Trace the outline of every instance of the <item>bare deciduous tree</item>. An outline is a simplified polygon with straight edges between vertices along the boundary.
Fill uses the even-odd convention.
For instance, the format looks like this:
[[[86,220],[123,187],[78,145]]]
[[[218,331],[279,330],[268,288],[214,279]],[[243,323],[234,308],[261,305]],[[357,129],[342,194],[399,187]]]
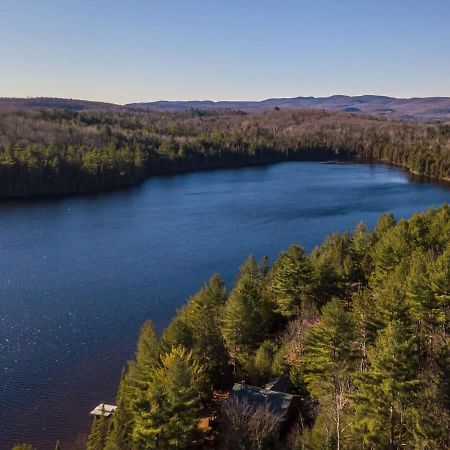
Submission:
[[[276,448],[278,443],[278,431],[282,416],[271,411],[268,405],[253,406],[246,401],[241,401],[231,396],[224,404],[222,408],[220,442],[221,447],[225,449],[248,450],[267,450]]]

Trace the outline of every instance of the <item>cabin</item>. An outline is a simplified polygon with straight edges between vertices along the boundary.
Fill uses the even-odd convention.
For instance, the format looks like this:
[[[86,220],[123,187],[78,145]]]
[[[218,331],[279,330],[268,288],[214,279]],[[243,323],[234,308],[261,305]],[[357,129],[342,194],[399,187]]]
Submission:
[[[95,417],[100,417],[102,416],[107,418],[111,416],[113,414],[117,407],[115,405],[111,405],[102,403],[103,404],[100,404],[90,412],[90,416],[91,415]]]
[[[272,380],[265,385],[265,389],[279,392],[286,393],[290,392],[293,388],[293,386],[289,379],[283,377],[279,377]]]
[[[286,392],[291,386],[288,380],[280,378],[271,381],[263,387],[258,387],[249,385],[244,382],[234,384],[230,396],[235,398],[240,401],[246,402],[255,407],[266,406],[274,413],[280,416],[281,420],[280,425],[280,429],[284,428],[298,415],[300,407],[301,400],[298,395],[292,394]]]

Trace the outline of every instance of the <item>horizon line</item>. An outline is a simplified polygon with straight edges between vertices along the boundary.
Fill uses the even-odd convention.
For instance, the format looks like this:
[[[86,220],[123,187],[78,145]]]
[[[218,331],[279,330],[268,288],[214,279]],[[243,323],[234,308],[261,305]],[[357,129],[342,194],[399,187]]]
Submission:
[[[382,94],[360,94],[356,95],[342,94],[333,94],[327,96],[299,95],[290,97],[286,96],[282,97],[267,97],[256,100],[230,99],[212,100],[207,98],[201,99],[183,99],[169,100],[165,99],[153,100],[141,100],[124,103],[118,103],[110,101],[71,97],[45,96],[8,97],[6,96],[1,96],[0,101],[5,100],[25,100],[48,99],[68,100],[77,101],[109,104],[119,106],[125,106],[134,104],[157,103],[175,103],[204,102],[213,103],[234,103],[238,102],[249,103],[260,103],[265,101],[274,100],[307,99],[327,99],[335,97],[360,98],[361,97],[376,97],[393,99],[397,100],[436,99],[450,99],[450,96],[425,96],[399,97]]]

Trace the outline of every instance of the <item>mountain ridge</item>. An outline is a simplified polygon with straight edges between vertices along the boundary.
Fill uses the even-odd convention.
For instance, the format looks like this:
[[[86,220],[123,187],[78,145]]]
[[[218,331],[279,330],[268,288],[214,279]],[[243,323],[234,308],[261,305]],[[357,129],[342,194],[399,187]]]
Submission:
[[[26,98],[0,98],[0,111],[22,109],[59,108],[65,108],[75,110],[126,110],[131,109],[174,112],[180,112],[192,109],[207,110],[237,110],[245,112],[261,112],[279,108],[284,109],[321,109],[331,111],[340,111],[352,113],[361,113],[386,118],[423,121],[450,121],[450,97],[423,97],[401,98],[369,94],[357,96],[352,96],[336,94],[328,97],[299,96],[295,97],[269,98],[258,101],[243,101],[237,100],[225,101],[199,100],[177,101],[163,100],[148,102],[135,102],[122,105],[112,103],[84,100],[46,97]]]
[[[387,118],[404,119],[425,121],[450,120],[450,97],[424,97],[402,98],[368,94],[359,96],[335,95],[327,97],[301,97],[270,98],[259,101],[163,101],[130,103],[128,107],[143,109],[165,111],[183,111],[189,109],[236,109],[248,112],[257,112],[277,108],[290,108],[323,109],[327,110],[369,114]]]

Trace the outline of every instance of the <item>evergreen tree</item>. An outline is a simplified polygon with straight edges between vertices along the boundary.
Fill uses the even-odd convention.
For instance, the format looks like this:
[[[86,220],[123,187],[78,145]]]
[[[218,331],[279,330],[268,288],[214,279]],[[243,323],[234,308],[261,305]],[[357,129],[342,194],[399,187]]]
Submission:
[[[192,348],[194,341],[193,331],[188,322],[188,317],[187,306],[185,305],[178,310],[176,315],[169,325],[164,331],[161,339],[163,352],[169,352],[172,347],[179,346],[183,346],[187,348]]]
[[[263,335],[261,316],[259,309],[261,302],[261,294],[259,286],[259,277],[257,265],[254,259],[251,256],[241,268],[239,277],[233,290],[225,305],[222,324],[222,334],[228,351],[231,357],[234,367],[237,361],[243,365],[248,365]]]
[[[133,401],[136,400],[136,391],[133,390],[130,385],[130,370],[127,374],[123,374],[119,387],[116,402],[117,407],[110,420],[106,442],[105,450],[113,450],[132,449],[132,434],[134,423]]]
[[[367,364],[367,349],[374,343],[378,329],[380,328],[380,324],[375,317],[375,302],[370,290],[364,290],[359,292],[352,298],[352,305],[351,316],[355,331],[355,343],[360,359],[359,367],[361,371],[366,369]]]
[[[396,222],[394,215],[391,213],[387,213],[382,215],[381,215],[377,221],[376,226],[374,230],[374,234],[378,239],[385,235],[388,230],[395,226]]]
[[[152,372],[152,380],[146,392],[147,407],[136,411],[135,425],[133,435],[135,449],[159,449],[163,450],[180,449],[185,449],[189,444],[196,425],[204,387],[204,381],[203,368],[197,363],[192,354],[182,347],[173,347],[170,352],[162,356],[160,366]]]
[[[436,318],[445,333],[448,333],[450,318],[450,244],[448,244],[447,248],[442,255],[440,255],[430,269],[430,281],[432,292],[436,301]]]
[[[158,360],[160,351],[160,344],[152,321],[147,320],[142,327],[138,341],[136,356],[136,371],[135,375],[139,383],[145,384],[148,378],[148,374],[155,366]]]
[[[186,310],[186,321],[190,328],[193,340],[191,349],[198,360],[205,370],[205,374],[213,385],[223,386],[228,382],[230,375],[227,352],[223,338],[220,330],[222,315],[227,296],[225,285],[219,275],[214,275],[188,303]]]
[[[190,298],[186,305],[179,309],[175,317],[163,333],[162,340],[162,347],[165,352],[169,351],[172,347],[181,345],[192,350],[195,356],[204,367],[206,375],[213,385],[223,386],[227,384],[230,376],[230,368],[228,364],[227,352],[220,329],[223,309],[227,298],[226,288],[220,276],[215,274],[194,296]]]
[[[405,276],[399,272],[393,272],[390,276],[381,286],[373,290],[373,294],[375,301],[373,313],[374,323],[378,324],[378,328],[380,329],[384,327],[392,321],[400,321],[404,324],[410,324],[410,312],[405,297],[404,289],[399,279]]]
[[[372,251],[372,247],[374,240],[373,236],[368,232],[365,224],[360,223],[356,226],[352,236],[352,259],[354,262],[354,266],[353,271],[354,277],[353,281],[365,285],[370,274],[373,268]]]
[[[312,269],[307,257],[303,249],[296,245],[292,245],[286,252],[282,253],[276,261],[269,273],[270,280],[269,285],[269,291],[273,296],[276,306],[278,312],[286,317],[291,317],[300,313],[304,304],[311,300],[312,284]]]
[[[273,361],[271,370],[274,375],[279,376],[288,376],[289,374],[289,367],[285,359],[285,348],[284,346],[280,346],[273,356]]]
[[[263,379],[269,377],[272,372],[272,366],[275,353],[275,346],[272,342],[265,340],[261,345],[256,352],[255,357],[254,365],[256,370]]]
[[[326,238],[322,244],[314,249],[310,258],[313,264],[316,281],[314,291],[316,304],[320,307],[327,303],[332,297],[345,298],[353,288],[354,283],[359,281],[358,274],[358,268],[353,258],[354,254],[352,239],[348,232],[341,234],[334,233]]]
[[[398,449],[411,445],[412,427],[411,419],[414,414],[414,404],[415,392],[418,388],[416,351],[414,345],[414,341],[405,325],[397,320],[390,323],[379,333],[374,347],[368,351],[369,370],[360,374],[358,385],[358,391],[354,399],[356,411],[355,428],[364,445],[369,445],[373,448],[383,448]]]
[[[300,365],[304,380],[311,395],[320,400],[322,415],[328,409],[335,426],[333,431],[336,439],[336,445],[339,450],[342,444],[342,431],[344,427],[344,414],[349,404],[349,394],[351,387],[351,380],[350,376],[354,368],[354,356],[350,346],[354,339],[353,328],[349,314],[343,310],[338,300],[335,299],[323,307],[321,324],[309,329],[305,337],[303,354],[300,359]]]
[[[89,434],[86,446],[86,450],[103,450],[105,445],[106,438],[107,432],[107,425],[104,416],[94,418],[90,434]]]
[[[415,338],[418,346],[418,354],[420,366],[424,365],[430,353],[432,336],[436,325],[436,320],[438,317],[438,305],[432,291],[429,273],[429,268],[432,264],[430,257],[421,251],[417,251],[412,256],[409,272],[405,280],[405,296],[414,329]]]

